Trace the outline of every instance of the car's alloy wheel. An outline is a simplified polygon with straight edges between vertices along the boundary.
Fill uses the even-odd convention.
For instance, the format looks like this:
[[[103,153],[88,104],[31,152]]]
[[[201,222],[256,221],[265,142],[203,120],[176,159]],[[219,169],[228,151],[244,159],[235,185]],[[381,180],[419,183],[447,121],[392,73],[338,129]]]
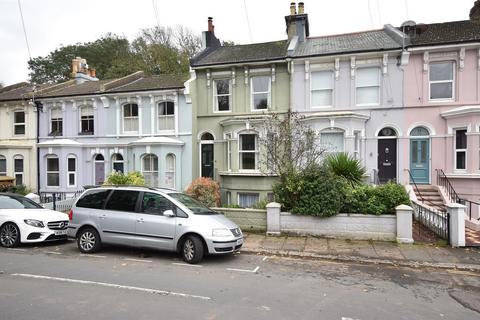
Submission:
[[[203,257],[203,244],[201,240],[196,236],[188,236],[183,243],[182,248],[182,256],[184,260],[185,261],[189,263],[193,264],[197,263],[201,261]]]
[[[82,230],[78,236],[77,240],[77,244],[80,251],[84,253],[92,253],[98,251],[100,248],[100,239],[97,231],[91,228],[87,228],[87,229]]]
[[[20,241],[20,233],[18,228],[15,224],[11,223],[6,223],[1,227],[0,232],[0,244],[5,247],[14,247],[18,245]]]

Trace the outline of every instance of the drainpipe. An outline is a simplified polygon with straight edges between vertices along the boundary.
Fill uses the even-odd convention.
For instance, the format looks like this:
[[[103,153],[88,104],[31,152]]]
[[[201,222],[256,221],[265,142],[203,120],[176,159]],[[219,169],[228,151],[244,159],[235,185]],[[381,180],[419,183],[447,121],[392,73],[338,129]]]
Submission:
[[[43,104],[39,101],[35,101],[34,97],[33,96],[32,100],[36,107],[36,122],[37,126],[36,135],[37,149],[36,147],[37,161],[37,191],[40,196],[40,150],[38,145],[40,141],[39,142],[40,128],[40,114],[43,110]]]

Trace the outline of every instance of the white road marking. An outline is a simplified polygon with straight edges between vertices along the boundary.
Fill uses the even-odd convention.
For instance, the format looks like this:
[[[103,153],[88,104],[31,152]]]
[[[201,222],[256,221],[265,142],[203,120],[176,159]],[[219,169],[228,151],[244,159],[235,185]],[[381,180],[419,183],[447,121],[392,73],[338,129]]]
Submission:
[[[262,261],[266,261],[268,258],[268,256],[265,256],[262,260]]]
[[[137,262],[153,263],[151,262],[153,261],[149,260],[139,259],[127,258],[123,258],[123,260]]]
[[[108,283],[83,280],[71,279],[67,278],[53,277],[40,275],[26,274],[22,274],[16,273],[11,276],[28,278],[48,280],[62,282],[82,284],[99,286],[136,291],[164,295],[177,296],[187,298],[192,298],[204,300],[211,300],[211,297],[174,292],[170,291],[145,288]]]
[[[47,251],[44,253],[51,254],[62,255],[62,253],[60,252]]]
[[[359,320],[361,319],[357,319],[346,317],[342,317],[341,320]]]
[[[251,270],[241,269],[231,268],[227,268],[227,270],[232,271],[241,272],[256,273],[259,269],[261,267],[257,266],[255,269]]]
[[[8,250],[13,251],[26,252],[27,250],[26,249],[12,248],[8,248]]]
[[[80,254],[81,257],[85,257],[98,258],[106,258],[106,256],[99,255],[89,254]]]
[[[201,265],[197,265],[185,263],[172,263],[173,265],[184,266],[191,267],[195,267],[199,268],[200,267],[204,267]]]

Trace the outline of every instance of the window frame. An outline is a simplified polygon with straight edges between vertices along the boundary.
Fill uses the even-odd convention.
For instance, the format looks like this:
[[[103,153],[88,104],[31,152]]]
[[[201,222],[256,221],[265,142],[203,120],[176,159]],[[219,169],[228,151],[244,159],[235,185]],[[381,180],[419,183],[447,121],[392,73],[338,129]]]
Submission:
[[[94,135],[95,133],[95,119],[94,110],[93,106],[87,105],[80,107],[79,110],[79,135]],[[88,121],[86,122],[92,121],[92,126],[91,131],[83,131],[82,129],[83,127],[82,122],[84,121]],[[91,115],[84,116],[87,117],[91,117],[91,119],[83,119],[82,112],[83,110],[88,109],[86,108],[91,109]]]
[[[112,155],[112,162],[111,160],[112,166],[112,172],[115,171],[115,164],[117,164],[121,163],[123,171],[121,171],[119,172],[125,173],[125,159],[121,153],[117,152]],[[118,160],[117,157],[117,155],[120,155],[122,158],[122,160]]]
[[[172,153],[168,153],[165,157],[165,184],[167,188],[176,189],[176,155]],[[172,174],[172,181],[173,183],[170,187],[166,182],[167,178],[167,174]],[[173,161],[173,168],[169,168],[168,165],[168,160],[167,160],[169,156],[171,156]]]
[[[428,101],[431,102],[446,102],[455,101],[456,97],[455,93],[456,87],[455,85],[456,81],[456,61],[454,60],[441,60],[439,61],[433,61],[429,62],[428,67]],[[442,63],[451,63],[452,65],[452,80],[441,80],[431,81],[430,78],[431,70],[430,68],[432,64],[439,64]],[[449,83],[451,82],[452,84],[452,97],[450,98],[431,98],[431,86],[433,82],[433,84],[442,83]]]
[[[126,103],[122,105],[122,111],[121,109],[122,115],[122,132],[125,133],[129,134],[137,133],[139,132],[140,124],[140,108],[138,104],[136,103]],[[134,120],[132,119],[136,119],[137,123],[137,129],[135,130],[131,130],[129,131],[125,130],[125,121],[128,120]],[[131,107],[136,106],[137,108],[137,116],[130,116],[126,117],[125,114],[125,109],[126,105]]]
[[[361,160],[361,131],[359,130],[354,130],[353,134],[354,138],[354,143],[353,154],[355,159],[357,160]]]
[[[67,158],[67,187],[76,187],[77,185],[77,170],[78,172],[77,163],[77,157],[74,155],[68,155]],[[74,171],[71,171],[69,167],[69,163],[70,159],[73,159],[74,161]],[[74,183],[75,184],[70,184],[70,176],[73,175]]]
[[[238,163],[239,171],[244,172],[258,172],[259,170],[259,152],[258,133],[254,132],[244,132],[238,134]],[[255,168],[253,169],[244,169],[243,167],[242,156],[243,153],[254,153],[255,157]],[[243,135],[253,135],[255,138],[254,142],[255,144],[255,149],[253,150],[242,150],[242,139],[241,141]]]
[[[60,164],[59,157],[55,155],[50,155],[46,157],[46,187],[53,188],[59,188],[60,186]],[[58,171],[49,171],[48,168],[49,167],[48,164],[49,159],[56,159],[58,164]],[[57,174],[58,176],[58,185],[49,185],[49,180],[48,178],[49,174]]]
[[[226,132],[228,133],[225,133],[226,146],[225,147],[226,155],[227,167],[227,171],[230,172],[232,171],[232,133],[230,132]]]
[[[16,155],[13,157],[14,163],[14,167],[13,165],[14,171],[14,173],[13,173],[15,180],[15,185],[17,186],[26,184],[24,182],[25,163],[24,158],[22,155]],[[17,171],[16,168],[16,162],[17,160],[21,160],[22,162],[22,171]],[[22,177],[21,178],[22,183],[20,184],[17,183],[17,175]]]
[[[49,136],[63,136],[63,112],[62,108],[58,107],[56,107],[50,109],[50,117],[49,126],[50,124]],[[57,131],[53,131],[53,125],[54,121],[60,128],[61,129]],[[57,118],[53,118],[53,113],[55,112],[58,111],[61,117]]]
[[[310,72],[310,77],[309,75],[310,83],[310,107],[315,109],[330,108],[334,106],[334,92],[335,86],[334,75],[334,71],[329,69],[325,70],[314,70]],[[313,88],[313,78],[315,73],[330,73],[331,87],[332,88]],[[330,91],[331,97],[331,104],[327,105],[320,105],[318,106],[313,104],[313,92],[316,91]]]
[[[335,129],[326,129],[321,131],[320,134],[320,143],[322,147],[322,136],[325,134],[342,134],[343,139],[342,140],[342,150],[332,151],[327,150],[329,149],[325,149],[325,153],[328,154],[332,154],[345,152],[346,148],[346,131],[345,131],[341,129],[337,129],[333,128]]]
[[[151,185],[147,185],[150,187],[158,187],[159,177],[159,158],[156,154],[150,153],[143,155],[141,159],[141,171],[144,177],[147,176],[144,174],[151,174],[154,176],[156,172],[156,184],[155,182],[153,186]],[[144,163],[146,157],[152,157],[156,158],[157,164],[157,169],[155,172],[155,162],[151,159],[150,162],[151,170],[146,171],[145,168],[145,161]]]
[[[246,207],[241,206],[240,201],[240,197],[243,196],[255,196],[257,197],[257,201],[254,204],[258,203],[260,200],[260,195],[259,193],[251,192],[237,192],[237,205],[244,208],[253,208],[253,206],[249,207],[245,206]]]
[[[363,66],[356,69],[355,82],[355,105],[360,107],[365,106],[377,106],[381,105],[382,98],[381,95],[381,84],[382,80],[381,75],[381,68],[378,66]],[[359,86],[358,81],[358,74],[359,70],[364,70],[367,69],[377,69],[378,85],[376,86],[369,85],[365,86]],[[378,101],[374,103],[358,103],[358,89],[361,88],[371,88],[373,87],[377,87],[378,89]]]
[[[5,171],[0,171],[0,176],[7,176],[7,159],[4,155],[0,155],[0,161],[2,161],[2,159],[5,163]]]
[[[162,101],[158,101],[156,104],[156,115],[157,123],[156,128],[157,126],[157,132],[171,132],[175,131],[176,127],[176,104],[174,101],[170,100],[166,100]],[[168,103],[174,104],[173,105],[173,114],[171,115],[167,114],[165,115],[161,115],[159,114],[160,108],[160,104],[165,104],[166,108],[164,109],[168,112],[168,106],[167,108]],[[160,128],[160,124],[162,120],[166,123],[169,118],[173,119],[173,128],[169,129],[162,129]]]
[[[271,99],[272,83],[271,76],[265,75],[259,75],[257,76],[251,76],[250,79],[250,97],[251,111],[253,112],[257,112],[268,111],[271,107]],[[267,78],[268,80],[268,91],[254,91],[254,89],[253,80],[256,78]],[[255,109],[254,102],[254,96],[257,94],[267,94],[267,107],[263,109]]]
[[[25,136],[26,134],[26,114],[25,110],[15,110],[13,113],[13,135],[16,136]],[[23,113],[24,118],[24,122],[23,123],[21,122],[17,123],[16,120],[16,114],[19,113]],[[16,133],[16,128],[19,127],[23,127],[23,133]]]
[[[454,134],[454,171],[463,173],[467,172],[468,164],[468,128],[466,127],[458,127],[453,130]],[[465,131],[465,137],[466,147],[463,149],[457,149],[457,131]],[[465,168],[458,168],[457,158],[457,154],[461,152],[465,153]]]
[[[213,111],[215,113],[227,113],[232,112],[232,84],[232,80],[228,78],[221,78],[217,79],[213,79]],[[218,94],[217,87],[217,83],[220,81],[228,81],[228,86],[229,90],[228,94]],[[229,98],[228,109],[229,110],[219,110],[218,99],[218,97],[225,97],[225,96]]]

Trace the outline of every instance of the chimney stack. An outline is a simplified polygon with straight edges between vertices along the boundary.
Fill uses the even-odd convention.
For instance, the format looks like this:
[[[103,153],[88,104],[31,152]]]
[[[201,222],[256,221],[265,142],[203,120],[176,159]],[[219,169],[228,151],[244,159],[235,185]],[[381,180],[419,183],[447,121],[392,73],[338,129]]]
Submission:
[[[215,27],[213,24],[213,19],[212,17],[208,17],[208,26],[207,31],[202,32],[202,50],[211,47],[220,47],[221,45],[220,40],[215,37],[215,33],[214,31]]]
[[[480,0],[476,0],[474,3],[474,5],[470,11],[470,16],[469,14],[470,19],[473,23],[480,24]]]
[[[291,2],[290,5],[290,15],[296,15],[296,4],[295,2]]]
[[[308,16],[304,10],[304,3],[299,1],[298,6],[298,15],[296,6],[295,2],[291,2],[290,7],[290,15],[285,16],[286,28],[286,32],[288,36],[289,41],[296,37],[297,41],[302,42],[309,36],[309,29]]]
[[[214,30],[213,19],[212,17],[208,17],[208,32],[212,32],[214,35]]]
[[[72,67],[71,78],[76,80],[77,84],[82,83],[86,81],[95,81],[99,79],[97,78],[96,77],[96,70],[94,69],[90,69],[87,63],[86,59],[82,59],[81,57],[77,57],[74,59],[72,59]]]
[[[304,4],[303,2],[299,2],[298,5],[298,14],[304,14]]]

